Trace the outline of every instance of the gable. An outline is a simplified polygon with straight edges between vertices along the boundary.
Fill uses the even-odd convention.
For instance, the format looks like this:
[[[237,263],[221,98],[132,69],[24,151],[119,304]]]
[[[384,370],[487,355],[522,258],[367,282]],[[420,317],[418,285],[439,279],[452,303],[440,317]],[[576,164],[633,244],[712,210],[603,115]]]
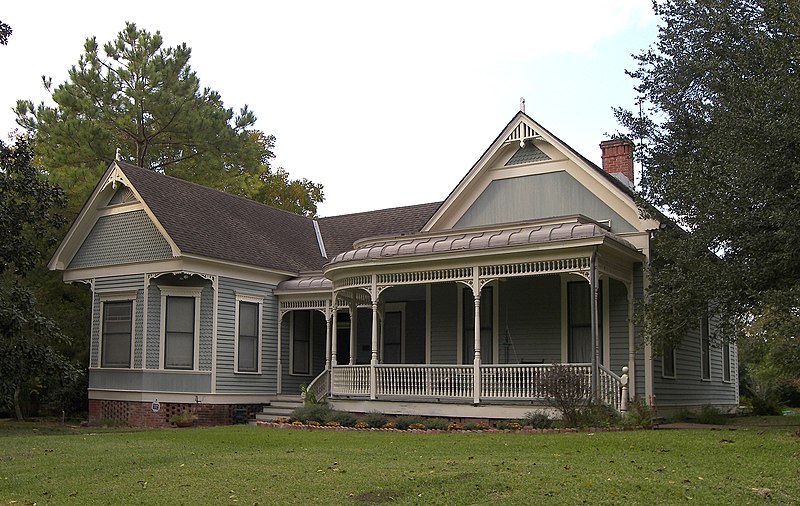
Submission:
[[[642,218],[631,190],[578,153],[523,112],[519,112],[503,130],[459,183],[423,228],[425,232],[443,231],[448,229],[555,218],[566,216],[583,215],[600,222],[610,221],[612,230],[617,233],[640,232],[659,226]]]
[[[69,269],[101,266],[166,259],[172,258],[172,249],[165,239],[143,209],[99,217],[68,266]]]
[[[580,214],[599,222],[610,222],[610,230],[615,233],[632,232],[636,231],[635,227],[624,219],[614,210],[565,171],[560,171],[491,181],[488,185],[456,223],[454,228],[459,228],[525,221]]]

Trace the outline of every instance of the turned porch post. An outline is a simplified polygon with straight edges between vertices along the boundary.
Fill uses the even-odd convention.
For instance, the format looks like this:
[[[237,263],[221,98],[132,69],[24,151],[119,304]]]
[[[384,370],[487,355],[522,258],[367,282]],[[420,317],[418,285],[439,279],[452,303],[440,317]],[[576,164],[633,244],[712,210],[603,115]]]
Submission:
[[[377,396],[377,384],[376,367],[378,363],[378,304],[377,281],[376,275],[373,274],[372,279],[371,301],[372,309],[372,321],[370,373],[370,399],[374,400]]]
[[[478,277],[478,269],[474,267],[473,282],[474,306],[474,349],[473,378],[473,384],[474,404],[480,403],[481,385],[481,377],[480,373],[481,361],[481,332],[480,309],[481,286]]]
[[[330,371],[331,365],[331,316],[330,303],[326,301],[325,315],[326,321],[326,356],[325,369]]]
[[[599,350],[598,327],[599,318],[597,314],[598,306],[599,286],[597,268],[597,248],[595,247],[590,258],[590,296],[591,326],[591,348],[592,352],[591,359],[591,398],[593,402],[599,403]]]
[[[282,372],[283,374],[282,365],[282,319],[286,313],[280,310],[280,306],[278,311],[277,334],[277,378],[276,393],[279,394],[282,392]]]
[[[337,326],[338,304],[338,297],[336,292],[333,292],[332,303],[332,331],[330,355],[330,362],[331,366],[337,366]]]

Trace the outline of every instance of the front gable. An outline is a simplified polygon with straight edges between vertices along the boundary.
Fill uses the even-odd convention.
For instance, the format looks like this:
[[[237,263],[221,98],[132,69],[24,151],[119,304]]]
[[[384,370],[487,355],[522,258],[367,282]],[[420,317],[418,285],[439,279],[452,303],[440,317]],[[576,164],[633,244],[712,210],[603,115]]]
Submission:
[[[462,180],[422,231],[433,231],[555,218],[563,216],[582,215],[609,226],[614,233],[626,233],[641,232],[653,227],[653,223],[643,220],[631,194],[576,152],[521,111],[506,127]]]
[[[141,197],[116,162],[107,171],[89,198],[50,262],[48,268],[61,270],[89,268],[170,259],[178,255],[180,251],[149,210]]]

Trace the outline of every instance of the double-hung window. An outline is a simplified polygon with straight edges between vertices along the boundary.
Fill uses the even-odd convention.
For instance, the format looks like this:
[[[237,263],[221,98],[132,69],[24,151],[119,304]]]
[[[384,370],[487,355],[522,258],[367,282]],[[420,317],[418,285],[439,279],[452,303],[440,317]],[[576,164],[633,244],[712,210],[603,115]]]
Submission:
[[[124,296],[115,297],[111,296],[105,297],[101,296],[102,316],[101,342],[100,346],[101,352],[100,366],[106,368],[131,368],[134,303],[135,294],[128,297]],[[121,301],[120,298],[127,298]]]
[[[710,367],[711,367],[710,352],[709,322],[707,317],[703,317],[701,323],[701,376],[703,380],[710,380],[711,376]]]
[[[260,372],[261,311],[263,299],[256,297],[237,295],[236,302],[236,341],[235,354],[236,372],[255,373]]]
[[[291,373],[299,375],[311,375],[311,348],[313,329],[313,316],[314,312],[309,310],[293,311],[293,322],[291,346]]]
[[[676,359],[675,348],[669,344],[664,344],[662,352],[662,376],[665,378],[676,378]]]
[[[197,369],[197,362],[199,331],[199,317],[201,288],[165,287],[160,287],[162,302],[162,363],[164,369],[193,370]]]

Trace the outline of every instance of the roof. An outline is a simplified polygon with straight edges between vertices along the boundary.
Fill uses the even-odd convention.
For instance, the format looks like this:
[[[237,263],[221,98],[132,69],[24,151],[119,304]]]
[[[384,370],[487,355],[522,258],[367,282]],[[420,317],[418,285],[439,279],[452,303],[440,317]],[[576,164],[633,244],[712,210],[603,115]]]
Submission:
[[[440,254],[469,250],[471,251],[534,245],[591,238],[608,238],[631,250],[637,250],[633,245],[607,230],[600,225],[582,216],[566,217],[567,222],[553,223],[551,219],[547,223],[537,222],[517,224],[510,224],[505,227],[488,230],[454,230],[441,234],[422,234],[416,237],[402,237],[363,243],[353,250],[342,253],[333,258],[329,265],[354,261],[375,260],[391,258]]]
[[[313,224],[311,219],[196,184],[117,161],[117,164],[183,254],[190,254],[283,271],[298,272],[306,270],[319,270],[326,261],[320,252]]]
[[[355,242],[366,238],[380,236],[398,236],[418,233],[440,206],[441,202],[431,203],[329,217],[319,219],[318,223],[328,257],[331,258],[339,254],[352,249]]]

